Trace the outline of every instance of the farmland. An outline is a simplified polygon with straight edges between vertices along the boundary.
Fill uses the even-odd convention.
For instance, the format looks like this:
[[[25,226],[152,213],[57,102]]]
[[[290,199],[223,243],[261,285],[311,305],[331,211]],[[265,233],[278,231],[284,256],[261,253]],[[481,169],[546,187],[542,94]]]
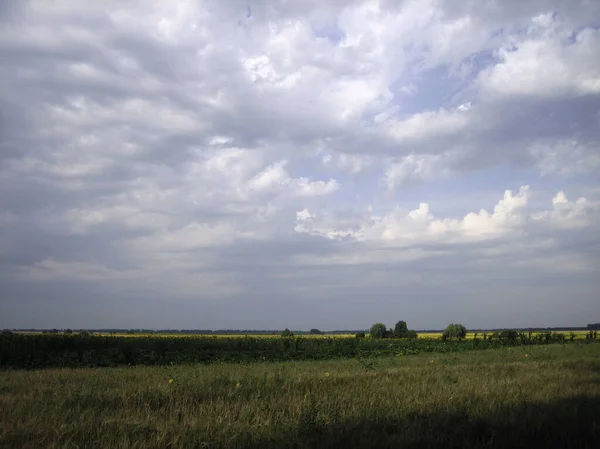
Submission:
[[[507,332],[473,333],[463,338],[442,338],[440,334],[422,334],[417,338],[357,338],[353,335],[308,335],[285,337],[269,335],[126,334],[92,335],[85,333],[0,333],[0,448],[71,448],[159,448],[380,447],[590,447],[600,436],[600,348],[596,332]]]
[[[12,370],[0,372],[0,448],[60,448],[75,447],[98,448],[180,448],[379,447],[527,447],[592,448],[600,437],[600,344],[575,342],[564,344],[505,346],[493,349],[446,353],[425,353],[409,356],[240,364],[219,363],[72,369]]]
[[[93,334],[97,336],[139,338],[139,337],[186,338],[202,337],[221,338],[273,338],[280,335],[280,331],[274,331],[271,333],[255,333],[251,332],[245,333],[185,333],[180,332],[176,333],[162,332],[134,332],[130,333],[124,332],[94,332]],[[309,333],[298,334],[303,338],[355,338],[355,333],[331,333],[326,332],[319,334],[307,334]],[[427,331],[418,333],[418,338],[435,339],[442,337],[442,331],[433,332]],[[584,330],[567,330],[560,331],[566,334],[574,333],[576,340],[583,340],[590,331]],[[491,334],[495,331],[480,331],[478,332],[468,332],[465,339],[472,339],[477,336],[482,337],[484,333]],[[43,333],[39,331],[18,331],[19,334],[35,335]],[[538,335],[546,331],[533,331],[532,335]]]
[[[298,360],[325,360],[345,357],[356,358],[413,355],[424,353],[445,353],[512,346],[548,345],[554,343],[574,344],[581,339],[575,334],[555,333],[550,332],[540,333],[511,332],[505,333],[495,333],[459,339],[445,339],[437,337],[412,339],[395,338],[293,337],[263,336],[259,337],[247,336],[240,337],[212,336],[110,336],[79,334],[28,334],[0,333],[0,368],[103,367],[125,365],[163,365],[168,364],[236,362],[241,363]],[[586,335],[590,342],[595,340],[597,332]]]

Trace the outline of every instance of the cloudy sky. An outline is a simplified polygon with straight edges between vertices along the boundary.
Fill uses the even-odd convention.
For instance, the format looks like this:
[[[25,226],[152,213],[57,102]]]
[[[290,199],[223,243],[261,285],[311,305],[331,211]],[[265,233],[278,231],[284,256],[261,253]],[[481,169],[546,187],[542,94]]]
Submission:
[[[328,1],[312,0],[142,1],[8,0],[0,3],[0,327],[307,328],[366,328],[378,320],[390,325],[403,318],[413,328],[439,328],[455,320],[469,327],[568,326],[600,321],[600,1],[462,1]]]

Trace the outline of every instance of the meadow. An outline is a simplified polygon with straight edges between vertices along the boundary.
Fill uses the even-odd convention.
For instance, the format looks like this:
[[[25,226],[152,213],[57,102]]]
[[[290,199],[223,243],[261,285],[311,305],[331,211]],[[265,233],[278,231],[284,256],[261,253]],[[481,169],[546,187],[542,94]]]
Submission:
[[[0,371],[0,448],[286,448],[352,447],[537,448],[596,448],[600,437],[600,346],[592,342],[574,342],[563,344],[503,346],[493,349],[395,356],[344,358],[329,360],[258,363],[225,363],[119,367],[115,368],[75,368]]]

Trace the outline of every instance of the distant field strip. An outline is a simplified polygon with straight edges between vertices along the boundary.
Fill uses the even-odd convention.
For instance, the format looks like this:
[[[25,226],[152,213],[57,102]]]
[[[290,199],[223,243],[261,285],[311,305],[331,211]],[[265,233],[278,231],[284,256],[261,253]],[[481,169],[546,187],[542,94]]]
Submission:
[[[258,338],[280,338],[279,333],[269,334],[248,333],[244,334],[188,333],[162,333],[158,332],[154,333],[127,333],[121,332],[117,333],[101,332],[96,332],[92,335],[101,336],[127,337],[132,338],[139,337],[192,338],[196,337],[201,338],[243,338],[247,337]],[[331,334],[326,333],[317,335],[309,334],[297,334],[298,337],[307,338],[355,338],[355,334]],[[575,335],[575,339],[583,340],[590,331],[582,330],[564,330],[562,331],[550,331],[554,333],[563,333],[568,336],[572,331]],[[426,338],[433,339],[442,337],[442,332],[422,332],[418,334],[418,338]],[[477,336],[482,339],[484,333],[490,336],[495,331],[478,331]],[[472,339],[477,335],[473,332],[468,332],[465,338]],[[26,334],[42,334],[42,332],[19,332]],[[532,335],[536,335],[543,334],[543,331],[533,331]]]

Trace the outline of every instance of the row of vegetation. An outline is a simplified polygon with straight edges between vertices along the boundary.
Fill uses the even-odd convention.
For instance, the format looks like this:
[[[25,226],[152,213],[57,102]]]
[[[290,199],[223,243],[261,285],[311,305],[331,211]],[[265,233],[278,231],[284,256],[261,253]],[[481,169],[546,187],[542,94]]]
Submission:
[[[359,358],[385,356],[410,355],[421,353],[445,353],[508,346],[574,342],[574,334],[555,333],[549,332],[540,333],[508,331],[480,335],[468,340],[464,340],[465,328],[459,325],[451,325],[441,338],[416,339],[409,330],[405,329],[406,323],[400,322],[392,334],[395,338],[387,338],[389,331],[380,334],[380,326],[374,326],[372,338],[317,338],[295,337],[290,333],[285,337],[165,337],[151,336],[132,338],[121,336],[99,336],[87,334],[30,334],[0,333],[0,367],[30,368],[53,367],[139,365],[158,365],[188,363],[241,362],[264,362],[294,360],[321,360],[337,358]],[[587,341],[595,341],[598,331],[591,331]]]
[[[415,339],[419,337],[415,330],[409,330],[406,322],[402,320],[398,321],[393,329],[386,329],[386,326],[382,323],[377,323],[372,326],[369,333],[372,339],[396,338],[401,339]],[[467,331],[464,325],[451,323],[445,330],[442,335],[442,340],[454,339],[461,340],[465,338],[467,334]],[[356,334],[356,338],[363,338],[366,336],[362,332]]]
[[[514,344],[518,343],[525,344],[539,343],[573,341],[577,338],[577,334],[572,331],[568,333],[544,331],[545,332],[519,331],[512,329],[506,329],[501,331],[489,332],[474,332],[474,340],[478,340],[480,334],[483,341],[498,340],[505,343]],[[383,323],[377,323],[372,326],[369,333],[370,337],[374,339],[398,338],[403,339],[414,339],[418,338],[417,332],[413,330],[409,330],[405,321],[398,321],[393,329],[387,329]],[[466,338],[467,330],[464,325],[452,323],[448,325],[441,335],[441,341],[456,340],[460,341]],[[596,340],[598,331],[590,329],[584,338],[589,341]],[[363,331],[356,334],[356,338],[365,338]],[[287,328],[281,336],[286,336]]]

